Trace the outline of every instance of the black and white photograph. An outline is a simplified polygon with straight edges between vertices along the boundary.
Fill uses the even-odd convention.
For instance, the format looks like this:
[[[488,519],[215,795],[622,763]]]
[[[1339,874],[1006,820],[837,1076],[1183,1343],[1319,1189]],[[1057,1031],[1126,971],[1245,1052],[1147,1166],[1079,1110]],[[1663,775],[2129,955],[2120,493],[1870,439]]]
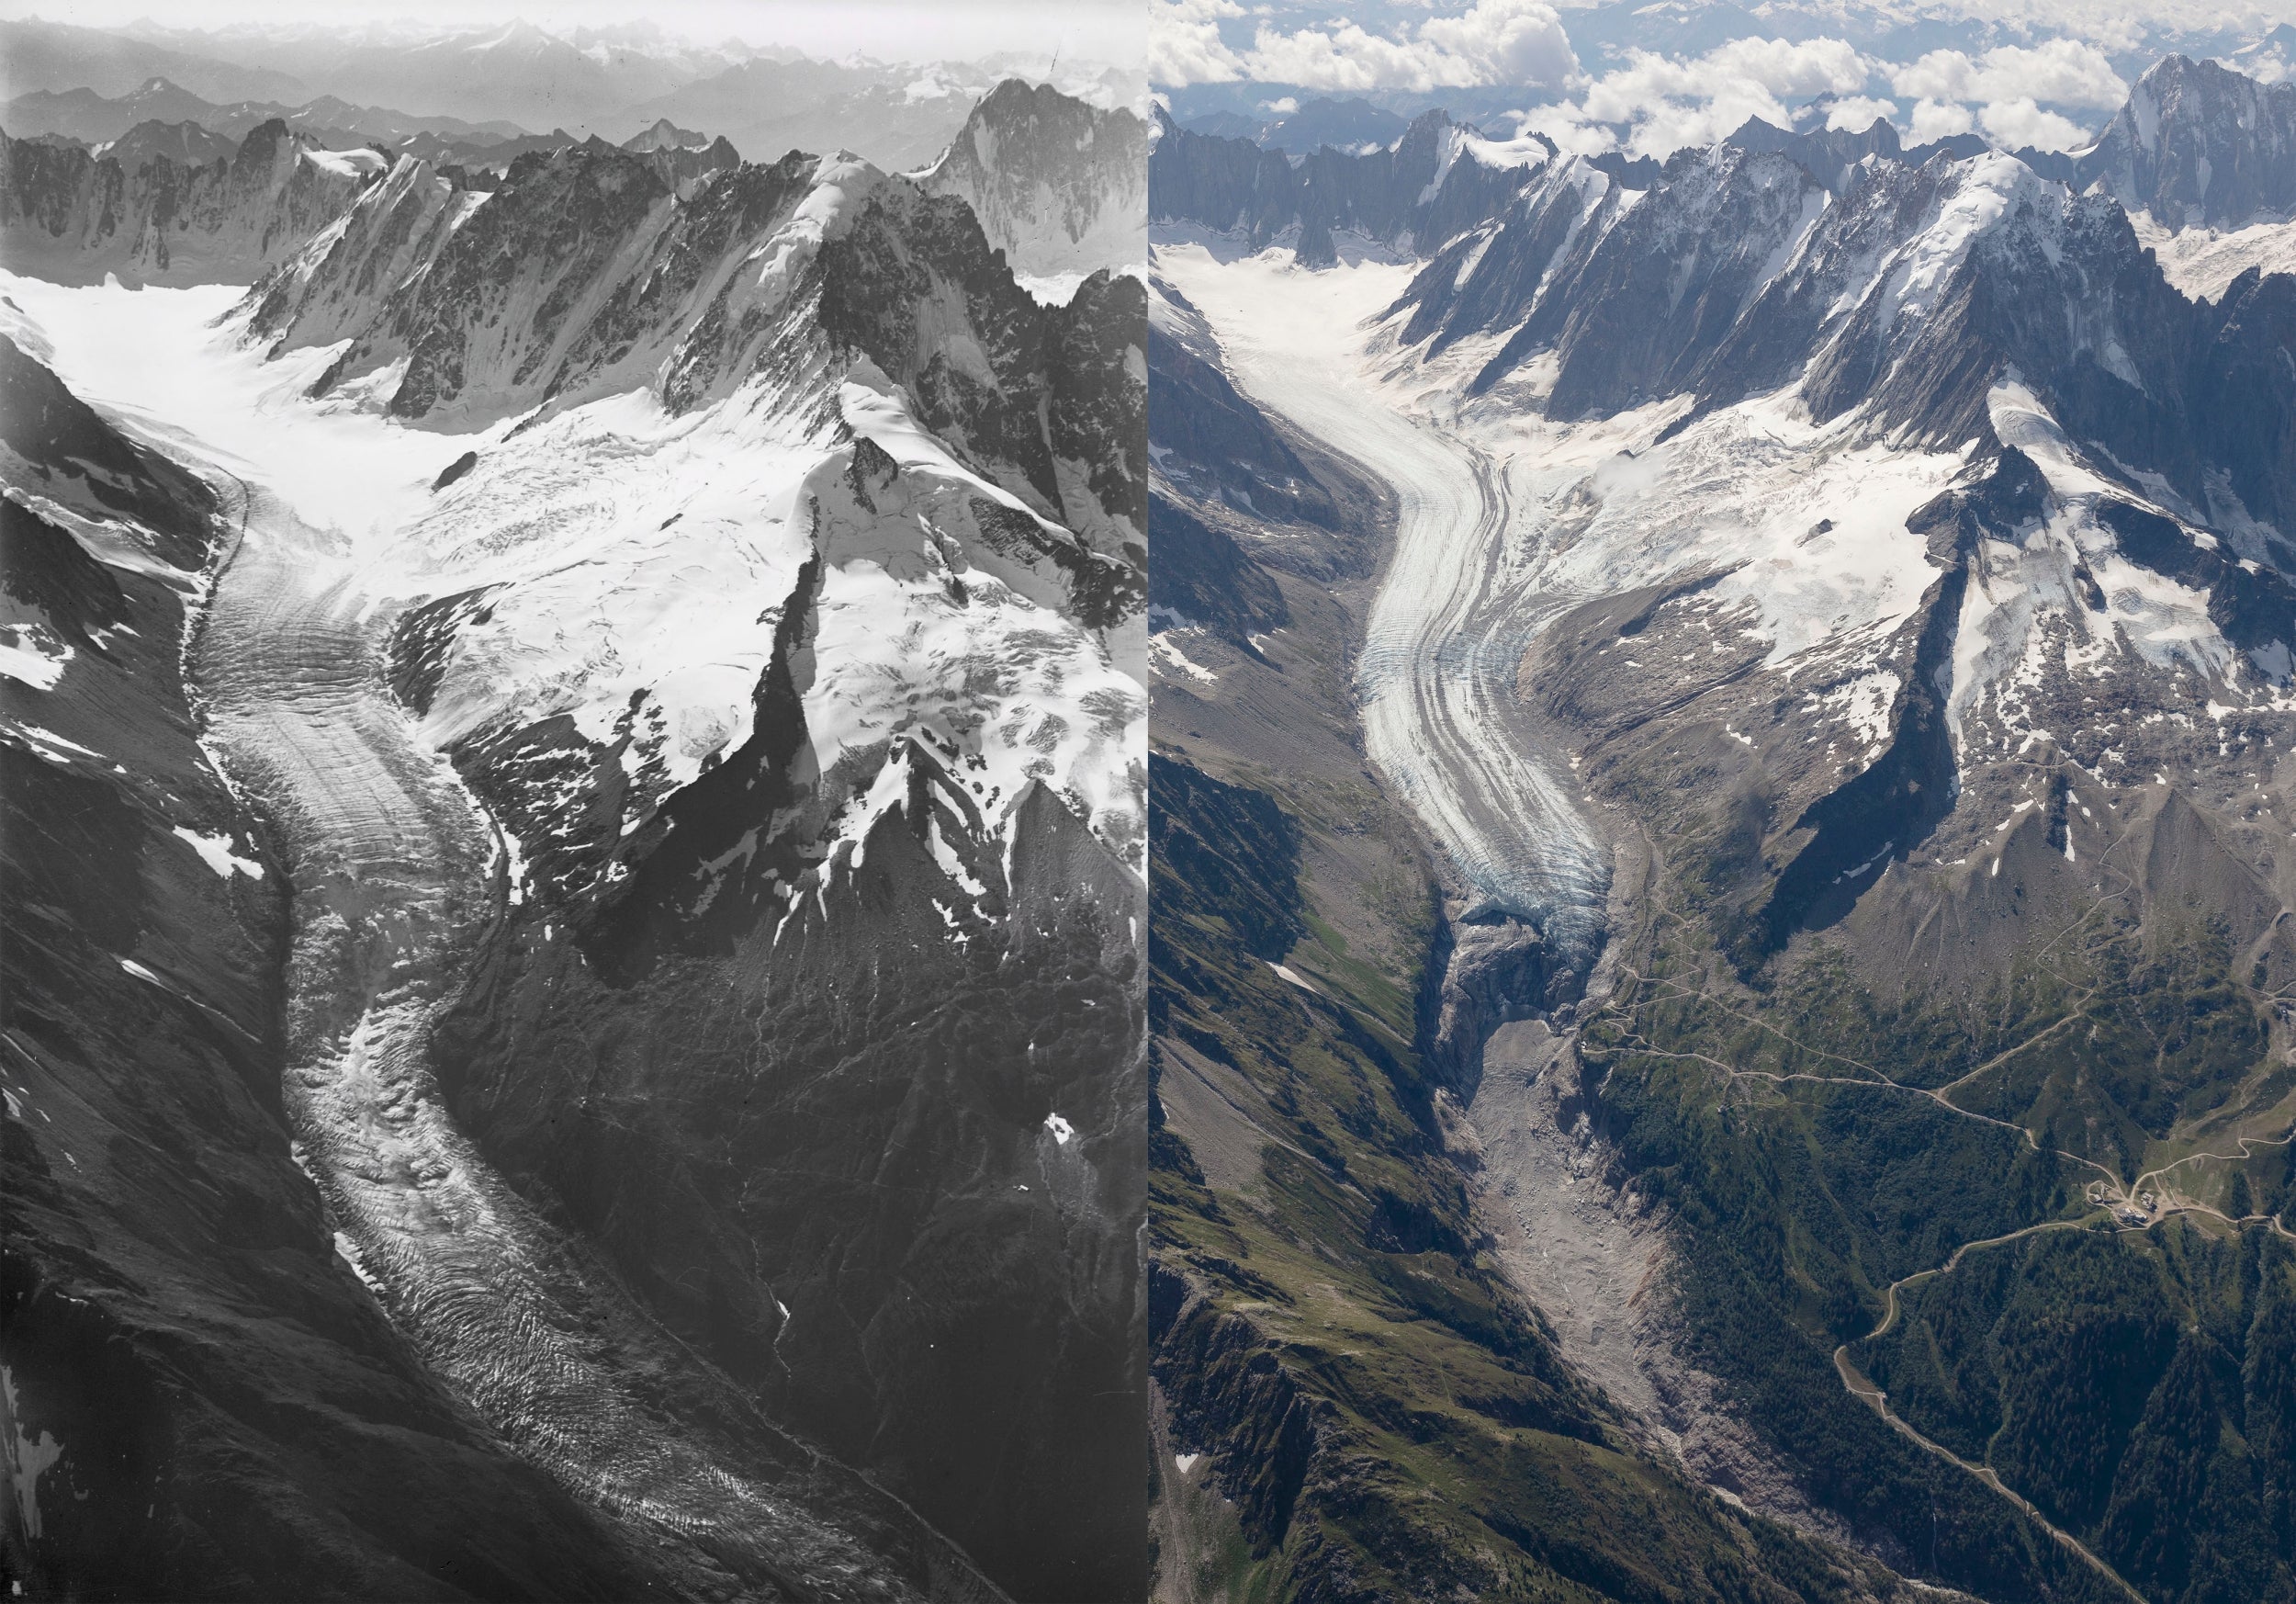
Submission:
[[[1144,1576],[1145,440],[1142,20],[1116,7],[234,6],[10,19],[0,25],[0,350],[7,559],[0,640],[0,870],[6,876],[5,1389],[9,1595],[47,1598],[1123,1599]]]

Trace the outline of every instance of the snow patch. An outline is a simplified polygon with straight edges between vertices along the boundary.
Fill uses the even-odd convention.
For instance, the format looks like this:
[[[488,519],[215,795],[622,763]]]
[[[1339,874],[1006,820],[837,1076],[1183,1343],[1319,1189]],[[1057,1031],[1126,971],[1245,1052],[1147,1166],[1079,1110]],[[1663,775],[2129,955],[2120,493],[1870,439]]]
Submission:
[[[1187,656],[1173,636],[1188,631],[1166,628],[1151,637],[1149,650],[1152,672],[1166,677],[1182,676],[1207,684],[1218,683],[1218,672],[1201,666]]]
[[[390,164],[388,160],[377,152],[364,148],[336,151],[307,146],[301,152],[302,158],[312,165],[335,176],[357,180],[383,173]]]
[[[215,874],[228,881],[236,871],[258,881],[264,876],[264,868],[259,862],[237,855],[233,851],[233,839],[228,834],[206,835],[181,825],[173,828],[173,834],[186,842]]]

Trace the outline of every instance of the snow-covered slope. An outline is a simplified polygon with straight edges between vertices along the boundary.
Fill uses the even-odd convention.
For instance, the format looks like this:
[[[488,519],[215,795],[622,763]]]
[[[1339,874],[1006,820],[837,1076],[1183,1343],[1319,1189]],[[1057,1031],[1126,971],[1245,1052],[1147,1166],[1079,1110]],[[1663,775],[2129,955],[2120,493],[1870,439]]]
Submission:
[[[1089,706],[1124,697],[1142,582],[1122,419],[1139,416],[1137,358],[1088,341],[1138,288],[1108,280],[1073,309],[1041,309],[1004,280],[955,214],[861,163],[805,158],[725,175],[681,204],[631,158],[573,147],[487,198],[461,195],[410,161],[252,298],[252,326],[286,355],[366,321],[313,387],[354,408],[371,399],[427,424],[492,417],[477,467],[412,525],[440,595],[511,587],[437,650],[444,741],[585,706],[576,723],[590,740],[612,740],[649,683],[669,703],[640,729],[633,768],[661,760],[644,794],[650,802],[741,743],[769,631],[748,623],[750,655],[727,657],[714,689],[678,666],[685,654],[719,652],[711,631],[669,607],[689,570],[697,608],[726,607],[727,575],[681,568],[673,552],[711,548],[726,522],[765,517],[790,528],[794,553],[757,570],[755,597],[737,584],[729,616],[753,621],[786,598],[810,541],[802,480],[847,437],[872,440],[939,508],[920,546],[913,514],[884,514],[895,546],[924,557],[922,570],[881,553],[870,566],[907,580],[935,573],[917,604],[964,613],[965,631],[929,655],[953,674],[999,655],[990,636],[1067,632],[1093,672],[1044,658],[1051,681],[1029,695],[1039,647],[1014,661],[1022,706],[1064,682]],[[1130,716],[1065,720],[1075,742],[1050,740],[1037,721],[986,717],[983,708],[954,713],[966,759],[998,774],[990,828],[1042,776],[1138,864],[1139,800],[1122,751]],[[623,671],[594,681],[522,641],[567,639],[566,609],[596,610],[610,632],[593,638],[594,661],[646,666],[647,683]],[[624,576],[594,559],[530,592],[517,579],[563,569],[569,552],[543,536],[564,526],[631,566]],[[528,242],[556,277],[490,277],[508,242]],[[917,277],[906,297],[862,283],[906,255]],[[616,596],[644,600],[659,636],[621,642],[611,632],[637,619]],[[896,741],[909,722],[887,713],[849,716]],[[1048,425],[1035,397],[1055,391],[1070,401]],[[996,599],[1007,594],[1019,610],[999,624]],[[843,785],[868,793],[875,766]],[[895,253],[884,235],[906,231],[908,252]]]
[[[719,400],[758,377],[827,418],[833,366],[860,353],[907,392],[920,420],[973,469],[1119,559],[1141,537],[1145,457],[1138,359],[1099,336],[1145,307],[1139,287],[1104,277],[1086,284],[1069,306],[1041,307],[991,253],[966,207],[850,158],[802,156],[715,175],[688,197],[675,196],[641,158],[592,143],[523,163],[501,190],[446,206],[439,182],[411,163],[257,291],[253,328],[283,350],[341,335],[349,301],[366,304],[366,323],[329,366],[321,389],[378,388],[391,413],[438,427],[647,387],[677,413]]]
[[[2196,299],[2219,300],[2240,275],[2253,268],[2261,276],[2296,275],[2296,222],[2270,220],[2222,230],[2194,225],[2172,232],[2158,226],[2147,212],[2131,215],[2142,243],[2154,251],[2166,278],[2182,293]]]

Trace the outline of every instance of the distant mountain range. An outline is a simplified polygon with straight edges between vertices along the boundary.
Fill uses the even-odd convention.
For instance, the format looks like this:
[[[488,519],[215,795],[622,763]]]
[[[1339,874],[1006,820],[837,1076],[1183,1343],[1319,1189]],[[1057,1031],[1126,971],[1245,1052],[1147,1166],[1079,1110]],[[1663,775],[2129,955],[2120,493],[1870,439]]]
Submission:
[[[1304,155],[1325,146],[1356,152],[1371,145],[1385,146],[1402,135],[1410,122],[1405,117],[1357,97],[1345,99],[1316,98],[1299,104],[1293,110],[1259,118],[1232,110],[1210,111],[1181,119],[1188,130],[1221,137],[1248,139],[1265,147]]]
[[[417,116],[452,116],[515,122],[524,128],[586,124],[735,64],[747,56],[724,50],[580,48],[523,21],[492,31],[412,40],[344,40],[339,36],[174,33],[160,40],[111,31],[28,21],[0,24],[0,60],[7,63],[2,83],[13,97],[33,90],[86,88],[102,96],[122,96],[153,77],[163,77],[219,103],[252,98],[292,105],[329,96],[357,103],[389,102]]]
[[[193,123],[232,141],[274,117],[335,147],[368,142],[440,161],[501,166],[519,148],[480,156],[489,140],[534,140],[546,149],[595,135],[615,143],[665,121],[702,146],[721,135],[743,152],[770,160],[790,150],[850,150],[893,171],[920,167],[942,152],[982,95],[1023,64],[1002,56],[964,62],[824,62],[787,50],[759,50],[737,40],[693,47],[638,29],[559,36],[527,23],[429,39],[298,31],[101,30],[41,22],[0,22],[0,127],[15,139],[57,133],[95,147],[145,123]],[[1132,98],[1136,89],[1111,70],[1080,66],[1061,75],[1061,86],[1103,106]],[[1031,59],[1025,67],[1042,73],[1051,60]]]
[[[374,142],[396,146],[423,134],[474,147],[527,136],[527,130],[509,121],[474,123],[449,116],[416,117],[380,107],[357,106],[331,96],[288,103],[274,100],[210,101],[164,76],[153,76],[122,96],[109,97],[84,87],[62,91],[33,90],[0,106],[0,127],[19,139],[54,132],[95,147],[121,138],[132,129],[152,121],[165,124],[196,123],[210,133],[235,142],[259,123],[277,118],[302,131],[340,133],[343,142]]]
[[[188,85],[196,94],[221,102],[247,99],[298,100],[312,93],[292,75],[262,68],[249,67],[107,31],[33,20],[0,21],[0,94],[11,99],[33,90],[84,87],[99,96],[121,97],[156,76]]]

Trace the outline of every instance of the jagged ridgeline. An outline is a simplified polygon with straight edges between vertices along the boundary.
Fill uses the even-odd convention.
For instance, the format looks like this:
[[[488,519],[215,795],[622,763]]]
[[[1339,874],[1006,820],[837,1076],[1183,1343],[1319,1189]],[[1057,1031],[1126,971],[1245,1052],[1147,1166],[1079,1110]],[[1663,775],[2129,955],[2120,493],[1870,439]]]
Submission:
[[[1142,124],[1017,84],[983,101],[950,158],[917,177],[801,152],[759,164],[680,129],[528,152],[497,175],[321,147],[272,122],[212,161],[0,142],[8,320],[9,421],[119,442],[9,440],[9,604],[39,672],[0,681],[11,886],[51,887],[59,935],[7,943],[7,1085],[56,1123],[9,1119],[8,1352],[10,1429],[37,1446],[39,1523],[9,1536],[9,1573],[61,1594],[1112,1598],[1137,1597],[1145,1566],[1143,1351],[1145,369],[1137,196],[1116,184]],[[84,296],[131,296],[170,380],[143,390],[79,339]],[[24,399],[86,373],[107,404]],[[361,487],[340,496],[303,451]]]
[[[2286,1598],[2296,1595],[2288,1349],[2296,1083],[2288,1011],[2296,651],[2296,285],[2289,262],[2290,91],[2174,57],[2147,73],[2094,147],[2074,157],[1761,126],[1660,162],[1584,161],[1424,118],[1390,149],[1302,161],[1164,124],[1151,164],[1161,410],[1261,412],[1270,431],[1157,425],[1159,540],[1168,492],[1190,566],[1156,602],[1157,740],[1225,783],[1156,828],[1189,843],[1190,935],[1158,958],[1159,1216],[1174,1273],[1156,1328],[1236,1353],[1318,1318],[1290,1250],[1372,1266],[1378,1229],[1342,1208],[1382,1098],[1433,1081],[1412,1150],[1474,1193],[1486,1242],[1414,1244],[1547,1311],[1561,1361],[1601,1383],[1642,1448],[1744,1504],[1918,1578],[1988,1598]],[[1480,1392],[1279,1363],[1273,1379],[1187,1396],[1158,1361],[1182,1449],[1245,1505],[1234,1565],[1305,1563],[1235,1445],[1298,1443],[1296,1509],[1338,1527],[1322,1443]],[[1317,435],[1398,493],[1389,579],[1363,588],[1364,624],[1326,616],[1323,671],[1352,679],[1372,769],[1277,775],[1236,735],[1301,667],[1304,577],[1355,603],[1304,478]],[[1434,840],[1435,908],[1401,1018],[1352,972],[1361,785],[1388,787]],[[1490,1473],[1423,1432],[1385,1463],[1487,1497]],[[1302,895],[1289,924],[1237,898],[1243,856],[1283,858]],[[1184,1068],[1288,1147],[1239,1171],[1234,1118],[1165,1088]],[[1245,1005],[1289,1021],[1255,1057],[1207,1022]],[[1370,1033],[1349,1047],[1298,1044],[1348,1019]],[[1271,575],[1287,610],[1234,573]],[[1212,571],[1224,604],[1185,593]]]

